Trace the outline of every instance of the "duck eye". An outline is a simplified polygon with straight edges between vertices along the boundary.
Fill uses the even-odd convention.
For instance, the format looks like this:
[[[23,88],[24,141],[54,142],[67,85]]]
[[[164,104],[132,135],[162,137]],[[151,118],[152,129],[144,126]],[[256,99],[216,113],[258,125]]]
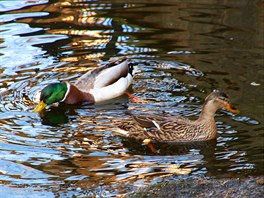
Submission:
[[[226,103],[227,102],[229,102],[229,99],[225,97],[219,97],[220,100]]]

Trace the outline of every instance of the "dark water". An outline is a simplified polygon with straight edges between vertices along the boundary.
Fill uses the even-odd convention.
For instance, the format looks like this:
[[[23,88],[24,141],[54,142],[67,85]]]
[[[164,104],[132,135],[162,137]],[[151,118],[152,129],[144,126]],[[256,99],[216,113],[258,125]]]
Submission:
[[[172,175],[174,179],[181,177],[189,177],[196,174],[217,177],[240,177],[263,174],[263,146],[264,73],[263,32],[264,18],[262,1],[241,0],[237,1],[176,1],[169,0],[157,1],[73,1],[19,0],[21,1],[0,1],[0,188],[1,196],[8,197],[20,196],[29,197],[112,196],[132,191],[137,187],[164,180],[163,176]],[[155,145],[160,152],[154,155],[145,145],[115,136],[111,128],[109,117],[124,117],[127,107],[132,107],[139,111],[162,112],[193,117],[198,116],[204,97],[214,89],[221,89],[227,92],[236,106],[241,110],[237,116],[221,110],[217,115],[217,123],[219,136],[215,142],[187,145]],[[66,106],[52,107],[44,113],[40,114],[33,113],[35,92],[52,81],[67,80],[73,82],[82,74],[110,58],[126,55],[137,65],[140,71],[134,81],[130,91],[136,96],[150,99],[148,104],[135,104],[124,96],[105,104],[93,106]]]

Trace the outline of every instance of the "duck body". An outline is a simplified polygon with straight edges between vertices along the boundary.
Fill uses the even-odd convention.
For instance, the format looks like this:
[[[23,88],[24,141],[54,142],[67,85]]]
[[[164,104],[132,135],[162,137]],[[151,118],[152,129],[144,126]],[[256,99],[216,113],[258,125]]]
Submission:
[[[131,84],[133,77],[132,73],[133,69],[132,65],[130,65],[126,59],[116,60],[105,65],[89,71],[78,79],[74,84],[66,81],[57,83],[50,84],[44,88],[41,92],[40,98],[40,102],[34,110],[34,112],[39,112],[43,110],[47,105],[58,102],[63,102],[67,104],[79,104],[84,103],[92,104],[101,102],[109,100],[117,97],[122,95],[127,89]]]
[[[149,139],[158,142],[180,142],[201,141],[205,141],[210,140],[216,138],[217,132],[216,124],[214,119],[201,121],[195,121],[189,120],[185,118],[176,116],[168,117],[161,117],[157,119],[157,116],[145,115],[133,115],[133,120],[128,120],[118,125],[118,129],[115,131],[124,136],[138,140],[142,140]],[[138,119],[144,119],[144,124]],[[148,119],[148,125],[145,125],[147,121]]]
[[[176,142],[185,142],[206,141],[217,138],[217,129],[214,117],[215,113],[218,109],[223,108],[234,113],[238,112],[235,109],[231,108],[230,102],[225,93],[215,91],[208,95],[202,108],[202,112],[197,120],[190,120],[184,117],[175,116],[171,116],[143,115],[135,115],[131,114],[132,120],[126,120],[117,124],[117,128],[113,130],[123,136],[139,140],[149,139],[153,141],[160,142],[168,142],[172,143]]]

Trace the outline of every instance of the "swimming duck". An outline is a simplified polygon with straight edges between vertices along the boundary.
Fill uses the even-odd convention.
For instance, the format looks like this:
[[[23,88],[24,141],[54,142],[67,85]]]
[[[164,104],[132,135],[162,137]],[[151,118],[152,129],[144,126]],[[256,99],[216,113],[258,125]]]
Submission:
[[[133,66],[125,59],[121,59],[116,61],[113,61],[105,65],[89,71],[78,79],[74,84],[66,81],[65,82],[53,83],[46,86],[41,92],[40,101],[36,107],[33,111],[38,112],[42,111],[47,105],[58,102],[63,102],[67,104],[80,104],[84,102],[91,104],[101,102],[115,98],[125,93],[125,92],[132,82],[133,75],[132,77]]]
[[[158,142],[169,142],[173,143],[180,142],[207,141],[216,138],[217,134],[217,129],[216,124],[214,118],[215,114],[218,109],[225,109],[233,113],[237,113],[239,111],[232,107],[229,99],[227,95],[220,91],[215,90],[207,96],[203,105],[202,110],[198,119],[193,121],[188,119],[184,117],[174,116],[164,117],[166,116],[148,115],[133,115],[130,113],[133,119],[124,121],[122,123],[118,122],[117,127],[113,129],[116,132],[123,136],[140,140],[145,141],[145,140],[149,141],[150,140]]]

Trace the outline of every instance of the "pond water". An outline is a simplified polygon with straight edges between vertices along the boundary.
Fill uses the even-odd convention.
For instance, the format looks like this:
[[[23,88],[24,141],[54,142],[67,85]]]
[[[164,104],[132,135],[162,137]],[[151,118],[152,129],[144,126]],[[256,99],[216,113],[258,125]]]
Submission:
[[[133,191],[138,187],[152,183],[166,181],[166,176],[173,175],[172,179],[202,175],[213,177],[240,177],[263,174],[264,89],[264,79],[263,2],[243,0],[235,1],[153,0],[129,1],[125,0],[109,1],[72,0],[68,1],[27,0],[7,1],[0,1],[0,185],[1,197],[60,197],[83,196],[114,196]],[[153,145],[160,151],[154,154],[146,145],[119,137],[111,130],[111,118],[126,117],[127,108],[134,108],[136,112],[146,111],[157,114],[164,113],[187,116],[193,118],[197,117],[205,96],[214,89],[225,90],[240,112],[237,116],[225,111],[219,111],[216,117],[219,137],[214,141],[206,143],[186,145],[173,145],[159,144]],[[107,62],[112,57],[128,56],[139,70],[129,91],[135,96],[148,99],[148,103],[136,104],[124,96],[104,104],[75,106],[63,105],[52,107],[40,114],[33,113],[35,93],[47,84],[61,80],[75,81],[88,70]]]

